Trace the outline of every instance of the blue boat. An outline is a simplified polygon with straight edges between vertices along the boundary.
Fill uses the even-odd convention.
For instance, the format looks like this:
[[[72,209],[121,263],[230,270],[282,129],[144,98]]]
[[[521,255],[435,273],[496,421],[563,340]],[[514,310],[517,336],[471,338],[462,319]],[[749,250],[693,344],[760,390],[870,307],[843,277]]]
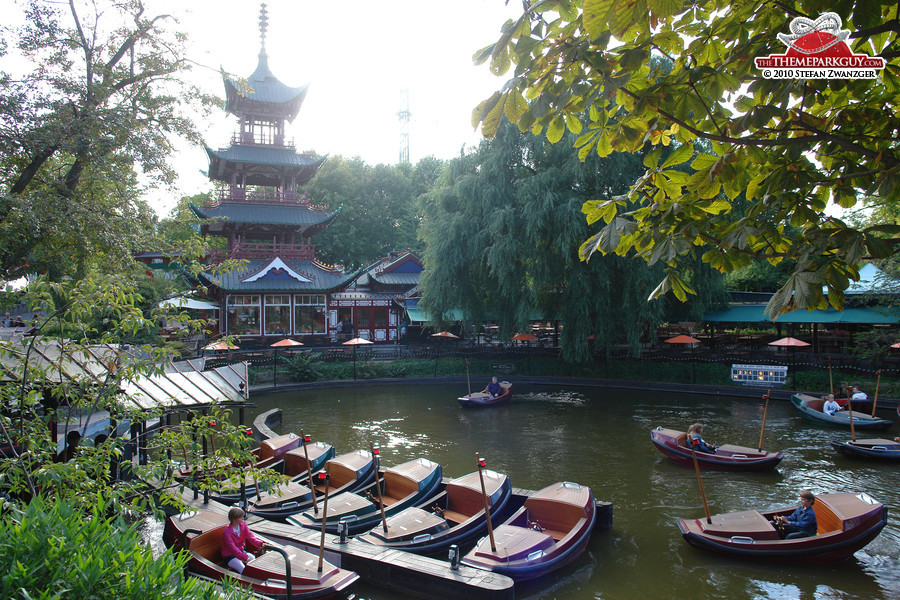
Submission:
[[[848,440],[843,442],[831,441],[830,443],[835,450],[848,457],[900,462],[900,444],[893,440],[881,438],[874,438],[872,439],[863,439],[852,441]]]
[[[386,469],[380,479],[382,505],[379,506],[377,490],[372,486],[365,489],[365,495],[347,492],[341,493],[327,499],[327,514],[325,520],[325,530],[337,534],[340,521],[345,521],[348,534],[355,534],[370,529],[381,520],[381,506],[384,506],[385,516],[391,516],[411,506],[419,505],[435,495],[442,480],[442,469],[439,464],[423,458],[417,458],[397,466]],[[321,511],[307,510],[299,515],[287,518],[289,523],[319,530],[323,524]]]
[[[358,536],[360,540],[375,545],[399,549],[421,554],[433,554],[445,551],[453,544],[462,544],[473,539],[487,530],[487,521],[484,509],[485,505],[478,470],[459,478],[449,481],[441,492],[420,507],[410,507],[386,519],[387,532],[380,522],[368,532]],[[504,510],[512,494],[511,482],[506,475],[485,469],[482,473],[491,516],[495,518]]]
[[[815,424],[849,428],[851,424],[850,420],[852,415],[853,427],[857,429],[888,429],[894,421],[880,419],[865,413],[856,411],[842,410],[830,415],[823,411],[824,400],[805,394],[798,393],[791,396],[791,402],[794,408],[807,420]]]
[[[500,405],[508,402],[511,398],[513,390],[512,384],[506,380],[499,383],[502,389],[501,394],[495,397],[485,391],[472,393],[458,398],[459,405],[463,407],[476,408]]]

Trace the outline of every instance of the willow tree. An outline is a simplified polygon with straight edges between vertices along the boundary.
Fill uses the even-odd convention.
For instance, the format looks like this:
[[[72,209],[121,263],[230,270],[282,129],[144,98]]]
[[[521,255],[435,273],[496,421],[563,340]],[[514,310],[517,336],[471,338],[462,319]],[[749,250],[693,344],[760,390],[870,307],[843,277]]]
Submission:
[[[894,0],[810,0],[795,3],[734,0],[539,0],[527,3],[522,17],[505,23],[499,40],[476,53],[476,62],[488,62],[492,73],[509,76],[504,86],[476,108],[472,120],[490,137],[504,115],[521,128],[558,141],[566,129],[579,135],[573,140],[581,157],[642,150],[647,143],[662,148],[674,141],[682,146],[666,158],[659,152],[649,154],[648,171],[635,177],[625,195],[599,195],[583,209],[596,228],[581,248],[585,260],[595,253],[635,256],[666,269],[656,293],[672,292],[683,299],[692,288],[679,274],[678,265],[698,259],[726,273],[763,258],[773,264],[792,261],[792,272],[767,306],[773,318],[784,311],[843,306],[843,293],[865,259],[890,257],[900,246],[900,227],[891,222],[855,226],[834,214],[859,206],[866,194],[896,205],[900,192],[900,120],[897,115],[900,81],[900,5]],[[788,50],[776,34],[792,35],[794,23],[821,36],[823,41],[846,39],[829,51],[866,55],[884,67],[869,78],[863,69],[843,70],[845,79],[808,78],[809,70],[757,68],[755,60]],[[665,71],[654,66],[654,56],[667,56],[673,67]],[[692,146],[703,139],[712,147],[698,155]],[[739,217],[734,208],[743,198],[749,206]],[[688,173],[671,167],[689,163]]]
[[[643,168],[639,156],[591,157],[583,163],[569,145],[553,144],[503,123],[492,140],[484,140],[476,151],[451,161],[433,190],[420,200],[424,221],[419,233],[427,246],[424,256],[427,269],[422,277],[423,305],[432,315],[441,315],[451,308],[459,308],[476,321],[489,315],[499,317],[503,335],[525,328],[534,312],[565,323],[561,342],[564,358],[576,362],[586,359],[592,347],[607,351],[615,344],[626,343],[637,353],[642,336],[652,333],[666,313],[667,301],[647,303],[661,268],[635,268],[632,261],[615,255],[586,263],[579,260],[578,247],[590,229],[579,215],[583,203],[598,194],[621,194]],[[682,275],[704,293],[691,306],[695,318],[700,315],[722,286],[706,266],[683,266]]]
[[[60,276],[74,263],[99,251],[126,257],[136,247],[127,245],[137,231],[146,231],[150,212],[140,199],[134,171],[142,171],[162,183],[172,181],[175,174],[169,163],[174,135],[197,139],[192,119],[202,112],[204,95],[192,87],[184,77],[190,65],[183,55],[184,35],[172,30],[173,19],[166,15],[149,15],[140,0],[72,0],[56,3],[26,0],[23,25],[2,28],[4,42],[0,47],[0,58],[6,58],[0,77],[0,278],[10,278],[22,266]],[[60,247],[74,250],[68,261],[55,251]]]

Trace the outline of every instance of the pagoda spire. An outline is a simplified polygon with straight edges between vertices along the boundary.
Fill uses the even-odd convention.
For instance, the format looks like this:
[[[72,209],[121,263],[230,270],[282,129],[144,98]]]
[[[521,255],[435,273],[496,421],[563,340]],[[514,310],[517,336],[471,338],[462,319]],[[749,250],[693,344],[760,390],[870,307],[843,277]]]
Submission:
[[[268,23],[268,16],[266,3],[264,1],[260,6],[259,26],[261,42],[260,57],[261,59],[266,57],[265,40]]]

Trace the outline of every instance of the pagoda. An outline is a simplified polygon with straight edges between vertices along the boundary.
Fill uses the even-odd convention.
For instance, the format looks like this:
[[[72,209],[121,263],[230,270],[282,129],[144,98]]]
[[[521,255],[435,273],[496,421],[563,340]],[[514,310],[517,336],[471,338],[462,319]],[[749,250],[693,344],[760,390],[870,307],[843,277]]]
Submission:
[[[227,148],[216,150],[206,147],[209,163],[209,176],[218,188],[211,202],[190,207],[201,220],[201,235],[221,236],[227,240],[227,250],[210,255],[210,263],[219,263],[226,259],[245,259],[245,266],[222,274],[205,273],[200,277],[221,304],[221,332],[231,335],[261,338],[267,336],[312,336],[333,337],[338,321],[337,309],[329,306],[329,294],[344,289],[356,276],[317,261],[311,236],[327,227],[340,211],[314,206],[302,189],[326,160],[312,152],[298,152],[285,135],[285,124],[294,121],[306,95],[308,86],[290,87],[279,81],[270,71],[265,46],[267,23],[266,5],[262,3],[260,14],[261,47],[256,70],[245,80],[237,80],[222,72],[226,95],[225,111],[237,117],[240,126]]]

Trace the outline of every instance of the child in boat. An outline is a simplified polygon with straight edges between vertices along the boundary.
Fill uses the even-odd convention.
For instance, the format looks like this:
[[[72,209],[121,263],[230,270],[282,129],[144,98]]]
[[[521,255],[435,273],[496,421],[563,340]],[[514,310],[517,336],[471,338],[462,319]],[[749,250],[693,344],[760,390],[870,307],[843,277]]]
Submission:
[[[823,412],[829,415],[834,415],[835,412],[842,410],[842,407],[836,402],[833,394],[829,394],[826,398],[826,400],[823,406]]]
[[[236,506],[229,510],[228,517],[230,524],[224,529],[221,547],[221,553],[224,561],[227,566],[238,573],[242,573],[246,564],[251,558],[245,551],[248,547],[256,553],[262,552],[266,545],[253,535],[244,520],[245,512]]]
[[[703,424],[699,423],[692,424],[687,432],[687,439],[689,444],[697,451],[711,454],[716,452],[717,448],[714,444],[709,444],[702,439]]]
[[[783,534],[784,539],[789,539],[809,537],[816,535],[818,527],[815,512],[813,508],[815,501],[815,497],[810,490],[803,490],[799,495],[799,504],[797,508],[790,516],[786,517],[776,516],[772,524]]]

